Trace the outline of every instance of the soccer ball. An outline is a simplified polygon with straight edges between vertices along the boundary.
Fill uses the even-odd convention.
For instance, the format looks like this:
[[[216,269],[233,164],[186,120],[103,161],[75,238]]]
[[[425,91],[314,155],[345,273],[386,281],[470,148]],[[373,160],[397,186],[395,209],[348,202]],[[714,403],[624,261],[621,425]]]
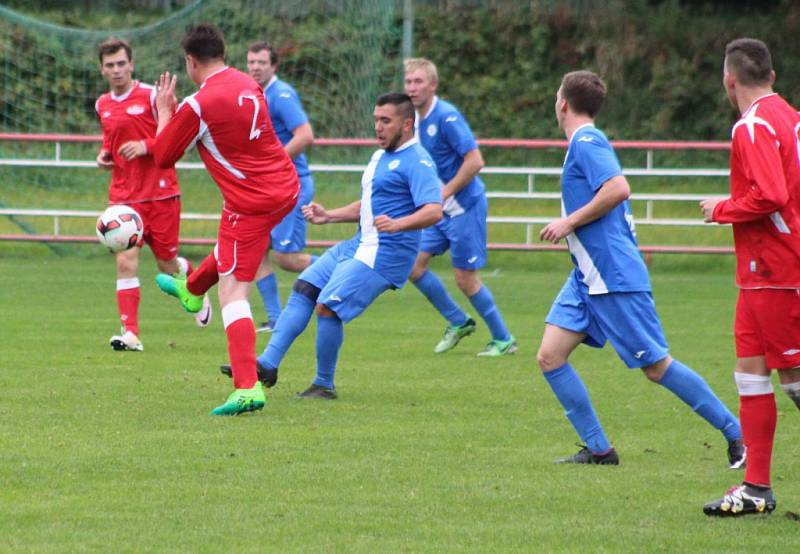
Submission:
[[[132,208],[126,205],[112,205],[103,212],[97,221],[96,232],[100,243],[113,253],[120,252],[134,247],[141,241],[143,234],[143,223],[140,215]]]

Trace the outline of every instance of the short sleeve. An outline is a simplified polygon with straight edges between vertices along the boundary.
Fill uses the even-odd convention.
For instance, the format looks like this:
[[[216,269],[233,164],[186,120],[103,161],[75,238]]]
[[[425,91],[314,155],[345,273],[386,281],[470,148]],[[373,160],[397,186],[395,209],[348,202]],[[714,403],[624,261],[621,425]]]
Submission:
[[[616,155],[608,142],[592,134],[583,134],[576,139],[572,147],[575,151],[575,158],[592,190],[597,191],[610,179],[623,173]]]
[[[420,207],[426,204],[441,203],[442,199],[441,193],[442,185],[441,181],[438,176],[435,165],[431,159],[427,156],[416,158],[409,168],[408,173],[409,187],[415,206]]]
[[[302,107],[299,97],[296,92],[289,90],[283,90],[275,97],[275,108],[284,125],[289,131],[293,131],[298,127],[308,122],[308,118]]]
[[[468,124],[462,115],[457,112],[452,112],[443,116],[440,122],[440,132],[449,146],[462,157],[469,152],[478,148],[475,138]]]

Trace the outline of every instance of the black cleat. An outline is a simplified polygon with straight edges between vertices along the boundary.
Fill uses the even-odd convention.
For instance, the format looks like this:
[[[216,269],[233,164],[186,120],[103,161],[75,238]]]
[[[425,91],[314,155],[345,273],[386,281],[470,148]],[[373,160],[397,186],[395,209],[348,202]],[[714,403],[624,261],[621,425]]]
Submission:
[[[560,464],[581,464],[604,465],[619,465],[619,458],[616,452],[613,448],[603,454],[594,454],[586,445],[581,445],[581,450],[574,455],[564,458],[556,460],[555,463]]]
[[[312,384],[304,391],[296,394],[296,398],[303,398],[333,400],[339,398],[335,390],[336,389],[331,389],[314,384]]]
[[[770,488],[759,488],[745,484],[732,487],[721,499],[706,503],[703,508],[703,512],[708,516],[727,517],[734,517],[755,514],[769,514],[776,508],[776,500]]]
[[[744,469],[746,465],[746,450],[742,439],[728,441],[727,455],[730,469]]]
[[[265,387],[270,388],[276,384],[278,379],[278,368],[267,368],[263,366],[257,361],[256,362],[258,379]],[[223,364],[219,366],[221,373],[231,378],[232,378],[232,367],[228,364]]]

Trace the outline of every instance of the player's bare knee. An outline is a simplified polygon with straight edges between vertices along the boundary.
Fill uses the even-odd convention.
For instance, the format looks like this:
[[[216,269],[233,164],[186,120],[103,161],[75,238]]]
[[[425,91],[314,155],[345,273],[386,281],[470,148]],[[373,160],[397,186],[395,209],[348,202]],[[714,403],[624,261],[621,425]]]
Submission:
[[[545,373],[556,369],[566,363],[566,358],[563,356],[544,346],[541,346],[537,353],[537,362],[541,371]]]
[[[180,268],[177,257],[170,260],[155,259],[157,266],[162,273],[173,274],[180,272]]]
[[[796,406],[800,409],[800,380],[792,382],[782,382],[785,380],[781,379],[781,383],[780,386],[784,393],[794,402]]]
[[[336,314],[325,305],[320,303],[316,305],[315,311],[318,316],[325,317],[336,317]]]
[[[660,383],[665,373],[667,368],[672,361],[671,357],[668,356],[660,360],[654,364],[640,368],[644,374],[652,383]]]
[[[476,272],[472,271],[456,270],[454,275],[456,284],[462,293],[469,297],[474,295],[480,290],[481,284]]]

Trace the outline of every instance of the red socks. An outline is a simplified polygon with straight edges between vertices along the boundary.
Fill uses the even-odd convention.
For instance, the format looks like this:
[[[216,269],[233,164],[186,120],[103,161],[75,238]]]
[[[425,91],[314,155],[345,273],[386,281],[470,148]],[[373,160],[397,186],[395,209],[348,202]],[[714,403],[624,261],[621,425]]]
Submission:
[[[117,302],[120,321],[125,331],[130,331],[138,336],[139,332],[138,323],[138,308],[140,300],[140,284],[138,278],[126,278],[124,279],[117,279]]]
[[[249,389],[256,385],[257,379],[255,348],[255,332],[249,303],[245,300],[236,300],[222,308],[222,317],[228,341],[228,351],[231,364],[234,387],[238,389]]]
[[[189,274],[187,281],[187,290],[191,293],[197,296],[202,296],[213,286],[218,282],[219,278],[216,259],[213,252],[202,261],[200,265]]]
[[[757,395],[740,396],[740,419],[745,447],[747,455],[744,482],[754,485],[770,486],[770,470],[772,450],[777,418],[777,412],[774,393]]]

